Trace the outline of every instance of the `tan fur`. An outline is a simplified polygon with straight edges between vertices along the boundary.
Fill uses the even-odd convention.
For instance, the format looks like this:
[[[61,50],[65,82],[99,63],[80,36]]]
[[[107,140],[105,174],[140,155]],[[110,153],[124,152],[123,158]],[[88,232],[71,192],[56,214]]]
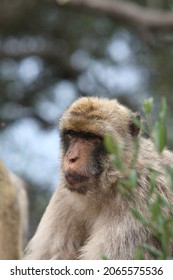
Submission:
[[[26,190],[27,188],[26,183],[19,177],[15,174],[10,172],[9,175],[10,180],[14,188],[17,199],[17,203],[19,208],[20,224],[21,239],[22,238],[21,243],[22,251],[26,245],[28,241],[28,237],[29,221],[29,214],[28,212],[29,208],[27,190]]]
[[[20,259],[24,245],[26,244],[27,228],[28,217],[27,212],[27,197],[26,192],[23,181],[18,177],[14,174],[8,172],[0,160],[0,260],[5,260]]]
[[[62,169],[62,176],[60,184],[54,194],[45,212],[35,235],[28,245],[24,259],[99,259],[105,256],[110,259],[133,259],[136,246],[146,242],[157,247],[160,245],[157,242],[146,228],[132,216],[130,209],[133,206],[130,201],[117,190],[116,185],[118,179],[123,176],[115,167],[107,155],[102,158],[103,169],[98,179],[92,178],[93,185],[88,190],[85,194],[69,190]],[[121,143],[125,147],[124,158],[124,164],[128,167],[132,159],[134,148],[134,144],[133,137],[130,132],[129,126],[132,119],[132,112],[128,109],[119,104],[116,100],[102,99],[94,98],[80,98],[65,112],[60,121],[60,131],[66,129],[81,132],[92,132],[101,136],[109,134],[117,141]],[[148,166],[154,167],[159,173],[157,181],[157,191],[168,201],[173,204],[173,197],[169,190],[165,176],[164,165],[173,165],[173,154],[166,150],[159,156],[155,151],[152,142],[143,138],[139,134],[140,142],[140,147],[138,159],[135,167],[138,173],[138,187],[132,193],[135,203],[136,208],[145,216],[147,216],[146,197],[149,185],[148,180]],[[147,259],[153,257],[146,254]]]

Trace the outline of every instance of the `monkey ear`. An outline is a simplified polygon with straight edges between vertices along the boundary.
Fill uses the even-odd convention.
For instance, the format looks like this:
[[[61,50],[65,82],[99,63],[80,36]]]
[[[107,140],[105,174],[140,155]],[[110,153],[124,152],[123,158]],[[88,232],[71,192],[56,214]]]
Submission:
[[[140,114],[137,112],[133,114],[132,117],[132,118],[129,125],[130,134],[135,137],[136,135],[137,137],[140,131],[140,121],[141,117],[140,119]]]

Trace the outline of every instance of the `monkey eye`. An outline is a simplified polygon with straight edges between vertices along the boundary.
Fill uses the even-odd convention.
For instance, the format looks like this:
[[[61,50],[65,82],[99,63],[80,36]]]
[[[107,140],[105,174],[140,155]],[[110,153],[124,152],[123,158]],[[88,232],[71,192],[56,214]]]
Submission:
[[[69,135],[74,136],[76,133],[72,130],[66,130],[66,132],[65,130],[63,134],[66,135],[64,136]]]
[[[76,133],[72,130],[68,130],[63,132],[63,136],[64,140],[70,141],[75,138],[73,137],[76,137]]]
[[[67,134],[73,136],[77,135],[76,134],[76,132],[72,130],[67,131]]]
[[[64,136],[65,139],[70,140],[75,137],[74,136],[74,135],[70,133],[65,133]]]
[[[102,137],[92,133],[86,133],[82,136],[88,141],[91,141],[95,143],[96,144],[100,144],[102,142],[103,138]]]
[[[86,132],[88,133],[83,133],[83,137],[89,140],[92,139],[98,138],[97,137],[95,134],[91,133]]]

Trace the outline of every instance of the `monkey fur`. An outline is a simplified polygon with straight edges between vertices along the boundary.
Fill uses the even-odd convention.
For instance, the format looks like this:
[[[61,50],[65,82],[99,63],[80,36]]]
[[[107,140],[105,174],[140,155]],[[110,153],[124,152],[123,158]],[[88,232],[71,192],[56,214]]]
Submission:
[[[104,256],[110,259],[134,259],[136,246],[146,243],[159,248],[160,244],[147,228],[133,216],[130,210],[133,206],[131,201],[118,190],[117,185],[119,180],[124,175],[116,168],[105,149],[103,143],[103,136],[109,135],[124,146],[124,151],[122,160],[127,169],[130,167],[135,148],[134,141],[134,137],[138,137],[140,144],[138,155],[135,166],[138,175],[137,186],[131,192],[136,209],[146,218],[148,214],[146,200],[149,187],[149,170],[147,166],[154,168],[158,172],[157,185],[157,192],[168,202],[173,204],[173,196],[169,189],[167,180],[165,174],[165,166],[169,165],[173,166],[173,154],[166,149],[160,155],[156,152],[153,144],[150,139],[144,139],[139,132],[139,128],[134,122],[133,113],[127,108],[121,105],[115,100],[110,100],[106,98],[87,97],[83,97],[75,101],[63,115],[60,121],[60,129],[62,144],[62,168],[61,181],[52,198],[42,218],[35,235],[29,243],[25,252],[24,259],[100,259]],[[146,252],[145,257],[149,259],[155,258]],[[170,254],[172,254],[172,248],[170,248]]]
[[[1,160],[0,163],[0,260],[8,260],[19,259],[21,258],[23,249],[26,244],[27,235],[28,227],[28,212],[27,214],[28,206],[27,194],[26,192],[25,183],[19,177],[12,173],[8,172]]]

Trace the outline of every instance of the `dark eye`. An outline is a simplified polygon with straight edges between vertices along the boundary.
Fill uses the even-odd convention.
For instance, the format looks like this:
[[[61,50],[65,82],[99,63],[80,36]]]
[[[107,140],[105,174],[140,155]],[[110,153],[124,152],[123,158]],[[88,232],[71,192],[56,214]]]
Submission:
[[[69,134],[66,134],[65,133],[64,138],[69,141],[70,140],[74,138],[73,135]]]
[[[76,133],[72,130],[68,130],[66,133],[67,135],[74,136]]]
[[[86,139],[91,140],[97,138],[95,137],[97,136],[92,133],[85,133],[84,136]]]
[[[65,131],[63,134],[63,138],[68,141],[72,140],[75,136],[75,132],[71,130],[67,130],[69,131]]]
[[[96,144],[101,144],[102,140],[102,137],[92,133],[85,133],[87,134],[83,137],[87,138],[85,139],[92,142]]]

